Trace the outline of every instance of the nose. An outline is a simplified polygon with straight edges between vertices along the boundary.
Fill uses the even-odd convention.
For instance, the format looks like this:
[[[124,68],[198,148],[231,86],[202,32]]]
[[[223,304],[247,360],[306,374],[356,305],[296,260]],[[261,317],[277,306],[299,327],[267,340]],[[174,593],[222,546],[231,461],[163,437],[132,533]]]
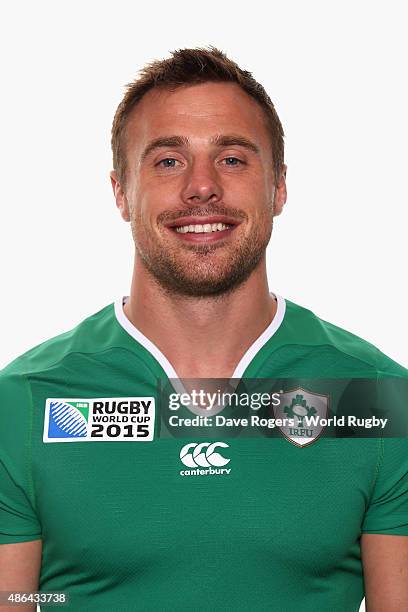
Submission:
[[[185,181],[182,191],[182,198],[185,203],[190,205],[199,203],[216,202],[222,199],[223,192],[219,177],[212,161],[208,159],[197,160],[196,158],[184,175]]]

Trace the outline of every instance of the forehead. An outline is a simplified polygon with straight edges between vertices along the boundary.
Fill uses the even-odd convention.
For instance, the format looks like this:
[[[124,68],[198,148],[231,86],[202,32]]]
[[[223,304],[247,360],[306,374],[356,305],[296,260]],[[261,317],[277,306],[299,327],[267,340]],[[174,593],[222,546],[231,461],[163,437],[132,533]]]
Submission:
[[[213,82],[178,87],[174,90],[156,88],[149,91],[136,106],[129,117],[126,130],[126,141],[128,153],[138,154],[151,139],[171,134],[186,136],[192,141],[196,140],[202,142],[210,140],[212,136],[222,133],[238,133],[251,139],[262,148],[270,148],[270,139],[264,111],[258,102],[234,83],[214,83]]]

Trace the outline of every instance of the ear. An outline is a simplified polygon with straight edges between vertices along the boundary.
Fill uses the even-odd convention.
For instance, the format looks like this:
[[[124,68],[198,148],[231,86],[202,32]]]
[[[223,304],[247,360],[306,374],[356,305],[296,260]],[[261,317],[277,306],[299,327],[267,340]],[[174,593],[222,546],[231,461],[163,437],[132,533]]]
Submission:
[[[274,216],[279,215],[282,211],[287,199],[286,177],[287,167],[284,163],[280,176],[275,188],[274,205]]]
[[[128,203],[125,192],[120,183],[117,174],[114,170],[110,172],[110,177],[113,191],[117,206],[123,219],[128,222],[130,221],[130,216]]]

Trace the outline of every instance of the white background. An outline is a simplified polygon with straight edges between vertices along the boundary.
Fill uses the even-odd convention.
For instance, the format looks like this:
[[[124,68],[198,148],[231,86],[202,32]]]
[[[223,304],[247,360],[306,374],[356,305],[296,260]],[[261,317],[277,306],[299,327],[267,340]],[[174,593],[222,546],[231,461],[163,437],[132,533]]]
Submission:
[[[167,56],[174,48],[215,44],[263,83],[276,106],[285,130],[288,194],[286,209],[276,221],[269,252],[270,289],[314,311],[320,316],[372,342],[392,358],[408,366],[406,327],[407,159],[406,150],[408,139],[406,71],[407,43],[403,2],[255,2],[181,2],[157,1],[140,6],[137,2],[10,2],[2,17],[1,50],[2,59],[1,136],[2,203],[0,217],[1,295],[0,366],[41,341],[70,328],[129,290],[133,255],[130,226],[122,220],[114,204],[108,173],[111,168],[110,131],[113,114],[127,84],[147,61]]]
[[[392,358],[408,366],[406,335],[406,265],[407,155],[406,22],[403,2],[323,1],[182,2],[156,1],[142,5],[135,2],[44,2],[10,2],[2,15],[1,52],[2,57],[1,136],[2,202],[0,217],[1,294],[0,367],[34,345],[75,325],[129,290],[133,253],[130,226],[122,221],[115,207],[108,175],[111,168],[110,131],[113,114],[127,84],[147,61],[165,57],[175,48],[216,45],[263,83],[276,106],[286,133],[288,201],[282,216],[276,219],[269,255],[270,289],[312,310],[324,318],[372,342]]]

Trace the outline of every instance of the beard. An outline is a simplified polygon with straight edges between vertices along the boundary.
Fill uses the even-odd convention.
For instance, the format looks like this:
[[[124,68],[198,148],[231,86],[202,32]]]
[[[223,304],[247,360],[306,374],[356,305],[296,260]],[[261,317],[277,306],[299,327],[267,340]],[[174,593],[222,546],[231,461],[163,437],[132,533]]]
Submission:
[[[248,216],[237,209],[217,207],[185,210],[179,212],[163,213],[157,219],[158,227],[162,229],[163,243],[159,244],[146,230],[142,222],[131,216],[131,227],[137,253],[146,269],[165,292],[171,295],[199,298],[222,296],[231,292],[246,281],[262,260],[271,236],[273,224],[273,208],[268,208],[249,233],[241,238],[233,238],[225,241],[221,240],[211,244],[178,244],[168,238],[163,224],[167,221],[174,221],[178,218],[190,215],[201,216],[208,216],[212,214],[226,214],[244,222]],[[239,231],[238,227],[230,231]]]

